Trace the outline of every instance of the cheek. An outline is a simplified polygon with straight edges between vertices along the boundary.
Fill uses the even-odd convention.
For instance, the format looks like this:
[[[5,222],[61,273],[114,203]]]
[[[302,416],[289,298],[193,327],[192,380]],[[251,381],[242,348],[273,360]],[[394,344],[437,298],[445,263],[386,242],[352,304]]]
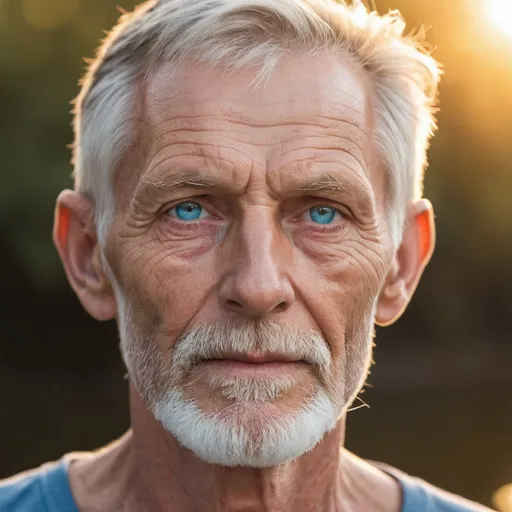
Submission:
[[[185,264],[173,265],[168,262],[155,273],[154,284],[156,288],[155,301],[158,307],[162,309],[162,316],[168,329],[172,330],[178,326],[189,323],[192,318],[199,311],[209,295],[212,285],[211,270],[204,260],[202,265],[194,264]]]
[[[381,266],[380,246],[376,244],[364,244],[358,241],[346,242],[342,244],[315,243],[315,256],[310,252],[302,251],[301,257],[304,267],[300,273],[304,300],[308,309],[329,343],[333,359],[339,361],[344,357],[346,340],[350,341],[372,311],[372,306],[377,296],[380,284],[384,276]]]
[[[172,249],[157,242],[148,244],[131,250],[127,249],[121,263],[121,281],[126,294],[137,312],[135,320],[144,331],[158,334],[162,340],[173,340],[182,333],[206,301],[215,282],[214,265],[213,258],[206,254],[199,258],[183,257],[183,251],[178,247]]]
[[[217,243],[224,231],[224,226],[218,223],[209,223],[205,222],[199,228],[191,224],[175,225],[171,221],[159,223],[156,235],[161,248],[165,248],[175,259],[182,259],[184,260],[201,257],[214,247]]]
[[[344,226],[342,230],[332,233],[318,234],[296,233],[294,240],[295,246],[324,279],[342,285],[344,289],[354,288],[362,285],[367,294],[377,293],[384,269],[382,264],[383,248],[377,229],[373,229],[367,233],[362,234],[353,226]]]
[[[297,230],[292,233],[295,247],[312,263],[321,269],[325,269],[340,262],[339,254],[344,246],[343,236],[346,231],[346,228],[342,232],[328,233],[323,234]]]
[[[335,307],[335,310],[349,312],[362,303],[366,303],[376,296],[384,276],[384,271],[382,263],[381,247],[376,243],[367,243],[357,240],[346,240],[341,243],[332,243],[324,241],[316,241],[306,240],[297,245],[307,266],[312,290],[316,290],[327,299],[330,307]]]

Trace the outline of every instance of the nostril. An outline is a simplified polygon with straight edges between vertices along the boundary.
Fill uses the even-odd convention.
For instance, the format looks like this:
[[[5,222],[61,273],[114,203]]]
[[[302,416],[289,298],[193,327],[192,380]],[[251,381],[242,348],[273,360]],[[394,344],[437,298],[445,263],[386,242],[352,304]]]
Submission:
[[[283,301],[284,302],[279,303],[274,309],[275,312],[282,312],[286,310],[287,308],[287,303]]]
[[[235,300],[229,299],[227,301],[227,306],[234,309],[238,309],[243,308],[242,304]]]
[[[227,299],[225,302],[225,306],[226,308],[239,313],[245,311],[252,316],[258,316],[265,315],[271,313],[278,313],[286,311],[288,309],[289,305],[287,301],[282,301],[275,305],[267,308],[260,307],[245,303],[245,302],[232,299]]]

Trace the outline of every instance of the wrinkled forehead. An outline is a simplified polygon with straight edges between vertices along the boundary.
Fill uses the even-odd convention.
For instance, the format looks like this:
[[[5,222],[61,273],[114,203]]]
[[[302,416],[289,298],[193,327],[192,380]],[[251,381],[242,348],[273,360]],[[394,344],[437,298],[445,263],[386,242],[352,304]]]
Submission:
[[[327,125],[329,121],[338,120],[353,126],[357,130],[367,133],[369,129],[369,88],[366,73],[352,60],[337,53],[326,52],[313,56],[299,55],[283,58],[267,77],[259,76],[260,67],[256,66],[240,70],[227,70],[221,66],[210,68],[200,65],[182,65],[177,68],[171,63],[162,65],[150,79],[145,90],[146,119],[155,132],[165,122],[180,121],[186,116],[197,122],[213,117],[222,117],[247,124],[246,128],[298,124],[317,118],[316,123]]]
[[[276,165],[265,166],[276,174],[302,157],[330,161],[336,166],[336,158],[354,161],[358,172],[370,182],[375,180],[371,177],[372,167],[371,128],[372,122],[370,85],[366,73],[347,57],[327,52],[314,56],[297,56],[284,58],[266,79],[257,82],[259,67],[233,71],[219,67],[209,68],[199,65],[180,65],[177,69],[173,63],[163,64],[147,81],[140,93],[142,106],[138,137],[139,155],[143,155],[133,186],[154,170],[159,161],[176,156],[214,158],[221,153],[226,157],[226,164],[240,169],[249,168],[257,161],[276,162]],[[126,186],[118,180],[116,188]]]

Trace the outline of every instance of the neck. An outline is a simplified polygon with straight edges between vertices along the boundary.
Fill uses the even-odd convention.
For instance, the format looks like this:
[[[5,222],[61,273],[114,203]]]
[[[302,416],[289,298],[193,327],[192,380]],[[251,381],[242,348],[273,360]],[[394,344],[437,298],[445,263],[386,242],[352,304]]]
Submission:
[[[305,512],[320,510],[331,512],[373,510],[397,512],[400,497],[397,484],[394,480],[342,449],[345,427],[344,419],[309,452],[295,460],[279,466],[268,468],[222,467],[203,462],[190,451],[180,446],[151,415],[132,386],[131,391],[132,430],[118,442],[102,452],[104,471],[98,471],[98,457],[87,458],[87,463],[75,464],[71,475],[72,487],[79,505],[87,511],[91,496],[112,496],[109,503],[95,503],[97,510],[123,509],[136,512],[144,510],[189,512],[203,510],[230,512],[241,511],[260,511]],[[109,492],[92,491],[95,482],[104,489],[108,488]],[[84,475],[96,475],[92,481],[84,482]]]

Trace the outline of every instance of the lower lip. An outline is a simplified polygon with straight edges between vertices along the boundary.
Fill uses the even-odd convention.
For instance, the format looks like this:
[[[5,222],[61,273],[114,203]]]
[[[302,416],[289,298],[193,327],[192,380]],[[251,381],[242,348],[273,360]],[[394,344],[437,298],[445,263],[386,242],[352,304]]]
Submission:
[[[294,373],[303,371],[308,367],[307,363],[297,361],[295,362],[273,362],[255,363],[233,360],[208,360],[200,363],[199,367],[205,370],[224,375],[224,376],[273,378],[280,377],[289,376]]]

